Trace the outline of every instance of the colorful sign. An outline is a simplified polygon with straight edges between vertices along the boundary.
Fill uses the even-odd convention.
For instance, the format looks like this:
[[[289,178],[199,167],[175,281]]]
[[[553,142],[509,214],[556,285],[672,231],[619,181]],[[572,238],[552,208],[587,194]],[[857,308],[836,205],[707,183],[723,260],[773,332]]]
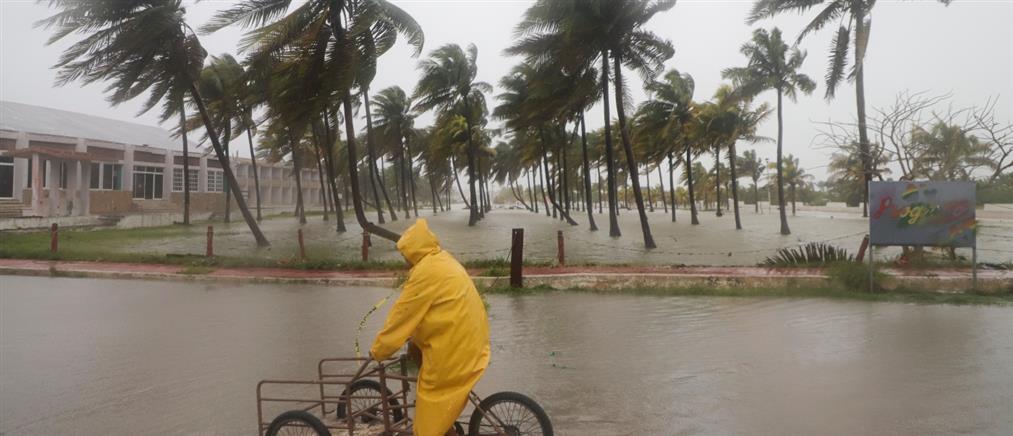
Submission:
[[[971,182],[871,182],[869,187],[870,201],[870,244],[879,245],[974,247],[976,226],[975,209],[975,184]]]

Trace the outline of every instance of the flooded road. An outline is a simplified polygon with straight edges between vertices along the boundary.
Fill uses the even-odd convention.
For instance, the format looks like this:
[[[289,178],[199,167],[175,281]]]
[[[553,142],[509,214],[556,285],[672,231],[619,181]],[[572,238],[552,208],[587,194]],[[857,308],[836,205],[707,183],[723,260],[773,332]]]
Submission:
[[[1013,308],[934,306],[821,300],[704,298],[602,295],[560,292],[542,295],[489,297],[494,361],[477,390],[485,394],[508,389],[527,393],[544,405],[560,435],[832,434],[937,435],[962,434],[1013,434]],[[255,434],[255,384],[263,378],[312,378],[318,358],[353,354],[354,332],[361,316],[389,289],[343,289],[304,285],[240,285],[0,276],[0,433],[9,435],[64,434]],[[390,305],[370,319],[362,338],[368,345]]]

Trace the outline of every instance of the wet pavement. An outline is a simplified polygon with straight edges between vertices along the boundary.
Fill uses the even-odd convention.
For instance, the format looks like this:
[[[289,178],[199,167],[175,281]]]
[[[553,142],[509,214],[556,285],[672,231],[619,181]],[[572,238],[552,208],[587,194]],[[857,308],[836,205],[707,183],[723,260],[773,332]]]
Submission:
[[[688,212],[679,210],[676,224],[661,209],[648,215],[658,249],[645,251],[636,211],[623,211],[620,216],[621,238],[609,238],[607,217],[599,214],[595,218],[600,231],[588,231],[586,213],[572,212],[580,226],[570,226],[557,220],[520,210],[496,209],[475,227],[466,227],[468,211],[458,210],[432,215],[432,211],[420,211],[446,248],[462,260],[484,259],[505,259],[509,254],[512,228],[525,228],[525,259],[538,262],[554,262],[557,251],[556,232],[562,230],[564,234],[567,261],[572,264],[582,263],[646,265],[710,265],[714,266],[755,265],[781,248],[813,241],[826,241],[856,253],[869,224],[857,214],[801,212],[799,216],[788,218],[793,234],[787,236],[779,235],[778,215],[766,213],[758,215],[748,208],[742,212],[743,230],[734,231],[734,218],[729,214],[717,218],[712,210],[700,213],[701,225],[690,225]],[[298,252],[297,235],[298,225],[293,217],[266,219],[261,226],[273,246],[265,249],[257,248],[244,222],[215,223],[215,252],[220,255],[255,256],[281,259],[294,257]],[[346,214],[347,233],[334,232],[334,221],[323,222],[321,216],[311,216],[303,228],[308,254],[350,260],[359,260],[362,240],[361,230],[354,222],[354,218]],[[978,238],[980,262],[1000,263],[1013,261],[1013,219],[981,221]],[[205,251],[205,227],[195,227],[188,235],[149,239],[138,245],[111,244],[107,249],[132,253],[185,254],[203,255]],[[369,258],[376,260],[401,260],[393,244],[375,237]],[[402,219],[384,226],[402,232],[411,222]],[[899,248],[877,249],[877,257],[897,256]],[[960,250],[960,254],[970,258],[970,250]]]
[[[527,393],[544,406],[560,435],[833,434],[933,435],[1013,433],[1013,416],[1008,412],[1013,396],[1013,308],[940,306],[824,300],[631,296],[557,292],[537,295],[488,297],[494,361],[477,389],[482,395],[506,389]],[[308,285],[248,285],[0,276],[0,433],[12,435],[45,434],[254,434],[256,417],[255,384],[262,378],[312,378],[318,358],[352,354],[356,328],[362,315],[390,290],[379,288],[338,288]],[[390,305],[371,317],[362,336],[369,343]]]

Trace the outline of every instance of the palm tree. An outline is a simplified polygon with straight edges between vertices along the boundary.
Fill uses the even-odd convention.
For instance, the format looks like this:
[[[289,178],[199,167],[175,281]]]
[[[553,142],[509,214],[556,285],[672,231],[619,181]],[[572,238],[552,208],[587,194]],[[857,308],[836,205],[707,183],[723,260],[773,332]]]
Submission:
[[[867,130],[864,75],[865,59],[871,26],[871,12],[877,0],[756,0],[746,22],[752,24],[764,18],[791,11],[803,13],[822,5],[822,9],[797,37],[798,43],[808,35],[836,21],[841,22],[831,43],[828,70],[825,77],[827,90],[825,96],[828,100],[834,98],[836,91],[844,77],[849,62],[848,55],[849,51],[854,52],[853,66],[847,78],[855,80],[860,153],[863,164],[865,194],[868,198],[867,186],[873,177],[874,169],[872,165],[874,158],[871,151]],[[953,0],[935,0],[947,6]],[[863,216],[867,216],[867,208],[863,208]]]
[[[669,161],[669,177],[672,188],[671,194],[672,208],[672,222],[676,221],[674,185],[674,166],[673,155],[689,150],[688,135],[690,126],[695,120],[692,98],[696,84],[689,74],[673,69],[666,73],[661,81],[651,81],[645,87],[651,97],[638,108],[638,116],[641,134],[650,137],[658,144],[659,152],[667,156]],[[692,221],[696,222],[695,205],[691,205]]]
[[[358,85],[368,84],[370,78],[359,74],[369,70],[363,65],[373,63],[395,43],[398,36],[404,36],[416,55],[421,51],[425,37],[415,20],[401,9],[385,0],[309,0],[289,11],[293,0],[257,0],[241,3],[220,12],[203,29],[207,31],[214,31],[236,23],[248,27],[259,27],[244,38],[242,48],[253,52],[252,57],[267,57],[284,48],[289,47],[305,58],[304,65],[315,72],[313,79],[303,85],[315,90],[317,98],[307,103],[320,110],[324,119],[337,118],[331,106],[335,99],[340,102],[346,138],[345,146],[350,188],[357,221],[364,230],[395,242],[400,236],[396,233],[371,223],[365,215],[359,183],[356,132],[354,122],[352,88]],[[340,130],[336,124],[333,128],[336,137]]]
[[[418,68],[423,72],[412,98],[416,100],[416,110],[422,113],[435,108],[445,112],[455,112],[463,117],[468,134],[466,136],[470,199],[469,216],[469,226],[474,226],[483,214],[479,205],[476,189],[477,175],[476,171],[477,161],[476,150],[473,139],[474,115],[476,107],[485,105],[484,92],[492,92],[491,85],[475,80],[477,73],[477,47],[473,44],[469,45],[467,53],[457,44],[447,44],[433,51],[428,59],[422,60]]]
[[[418,216],[415,200],[415,192],[414,167],[412,160],[411,141],[415,134],[414,121],[416,117],[412,101],[400,87],[394,86],[382,90],[374,97],[373,116],[376,120],[374,128],[374,135],[379,136],[379,140],[390,149],[397,163],[399,177],[395,178],[401,181],[400,191],[402,203],[407,217],[409,212],[409,204],[413,204],[415,215]],[[408,198],[411,190],[411,202]]]
[[[714,98],[715,108],[719,113],[712,122],[712,128],[719,142],[715,149],[716,154],[723,148],[727,148],[731,184],[730,188],[735,219],[736,229],[742,229],[739,207],[738,192],[737,158],[736,145],[738,140],[745,140],[751,142],[757,142],[770,139],[756,135],[758,125],[766,119],[772,111],[766,103],[755,109],[751,109],[751,100],[743,99],[730,85],[722,85],[716,92]],[[717,175],[721,166],[720,161],[716,168]]]
[[[940,121],[935,124],[928,130],[917,128],[912,135],[912,143],[918,151],[914,173],[919,173],[932,180],[971,180],[975,169],[988,166],[987,156],[990,150],[988,144],[980,142],[975,136],[969,135],[961,126],[950,125]]]
[[[110,102],[117,104],[147,93],[148,97],[142,107],[142,114],[163,101],[169,106],[165,112],[172,113],[179,109],[179,94],[173,96],[171,92],[186,89],[200,112],[217,157],[223,163],[228,161],[213,122],[198,88],[197,83],[206,53],[196,36],[185,23],[185,11],[180,0],[150,0],[143,2],[86,2],[66,0],[51,0],[50,5],[61,11],[39,23],[43,26],[57,30],[47,43],[52,44],[71,34],[86,34],[86,37],[67,48],[55,66],[59,71],[56,83],[63,85],[79,80],[86,84],[109,80]],[[235,199],[259,246],[269,245],[241,195],[236,195]],[[238,183],[229,165],[223,165],[224,175],[233,192],[239,193]]]
[[[765,169],[763,161],[759,158],[754,150],[746,150],[738,160],[738,165],[743,172],[742,176],[750,178],[753,183],[753,194],[754,199],[755,213],[759,213],[758,181],[762,176]]]
[[[800,185],[804,187],[812,181],[814,177],[806,172],[805,169],[800,166],[799,159],[790,154],[788,154],[785,160],[785,169],[784,173],[785,181],[789,184],[791,192],[792,211],[792,215],[796,216],[796,197],[797,187]]]
[[[811,94],[816,85],[807,75],[798,72],[806,57],[806,53],[796,48],[790,48],[782,39],[781,31],[775,27],[771,32],[761,29],[755,30],[751,41],[744,44],[740,50],[748,59],[747,67],[729,68],[723,71],[723,77],[733,80],[744,96],[754,96],[772,88],[777,94],[778,133],[777,146],[777,176],[778,200],[780,207],[780,234],[785,235],[790,234],[784,205],[782,152],[783,148],[783,96],[787,95],[792,101],[796,101],[798,92]]]

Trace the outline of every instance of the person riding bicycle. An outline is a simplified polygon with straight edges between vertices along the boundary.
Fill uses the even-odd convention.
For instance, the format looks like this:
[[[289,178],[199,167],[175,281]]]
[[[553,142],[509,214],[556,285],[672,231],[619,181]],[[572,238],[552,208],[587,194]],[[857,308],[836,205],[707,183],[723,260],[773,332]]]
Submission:
[[[422,351],[422,358],[416,396],[416,414],[413,424],[414,434],[418,436],[441,436],[453,433],[451,427],[464,408],[470,391],[482,376],[490,360],[488,321],[484,304],[466,270],[451,254],[441,249],[436,235],[431,232],[425,219],[418,219],[397,241],[397,248],[411,266],[407,281],[370,350],[370,356],[375,360],[386,360],[409,340]]]

